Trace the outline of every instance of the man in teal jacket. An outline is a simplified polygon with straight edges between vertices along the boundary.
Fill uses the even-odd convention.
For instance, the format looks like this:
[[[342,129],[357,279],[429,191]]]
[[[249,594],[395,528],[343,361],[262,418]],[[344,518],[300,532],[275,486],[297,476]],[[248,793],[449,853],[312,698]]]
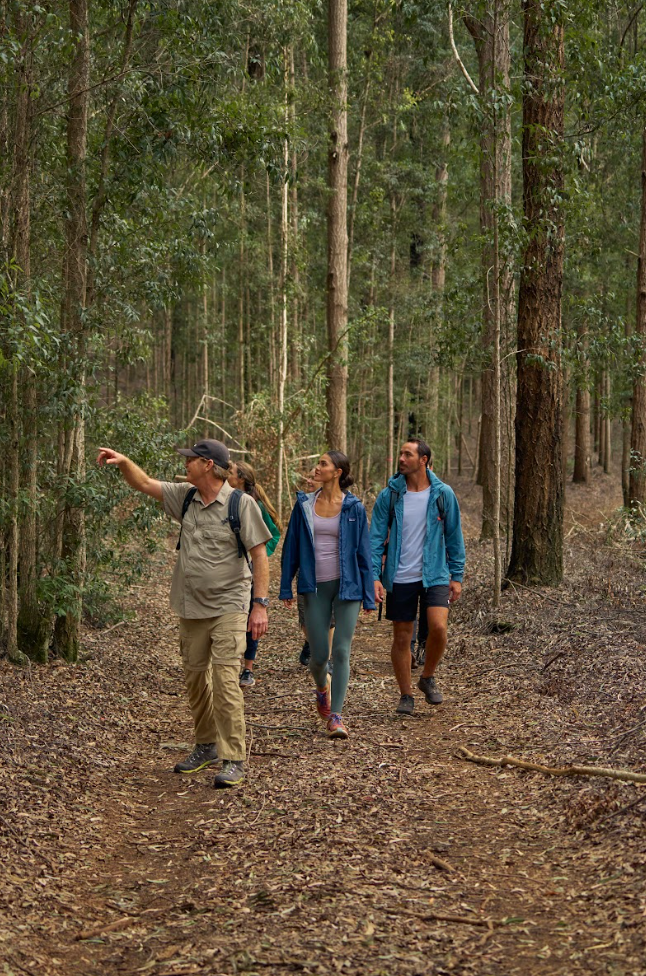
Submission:
[[[422,439],[413,438],[403,445],[399,458],[399,474],[390,479],[387,487],[378,495],[373,511],[370,531],[375,595],[376,602],[382,603],[387,591],[386,618],[393,622],[392,662],[401,697],[396,710],[399,714],[413,714],[414,700],[412,693],[410,645],[419,604],[426,612],[428,627],[424,669],[418,685],[429,704],[440,704],[443,699],[434,677],[435,670],[446,649],[449,606],[460,597],[465,560],[465,553],[458,502],[452,489],[431,471],[431,449]]]

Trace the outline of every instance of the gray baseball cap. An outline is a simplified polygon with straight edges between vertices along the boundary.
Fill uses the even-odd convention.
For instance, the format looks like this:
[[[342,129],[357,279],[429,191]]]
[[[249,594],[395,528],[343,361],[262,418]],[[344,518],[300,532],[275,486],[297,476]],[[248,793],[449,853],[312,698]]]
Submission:
[[[228,468],[230,461],[230,457],[229,452],[225,444],[220,441],[211,439],[206,439],[198,442],[191,448],[177,449],[179,454],[188,457],[200,457],[213,460],[215,464],[223,468]]]

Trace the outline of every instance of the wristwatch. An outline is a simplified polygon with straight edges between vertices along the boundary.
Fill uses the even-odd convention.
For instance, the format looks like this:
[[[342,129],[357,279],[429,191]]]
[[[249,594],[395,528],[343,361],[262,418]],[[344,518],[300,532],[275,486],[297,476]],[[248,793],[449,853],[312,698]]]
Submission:
[[[270,607],[269,606],[269,599],[265,597],[254,597],[252,601],[253,603],[257,603],[266,608]]]

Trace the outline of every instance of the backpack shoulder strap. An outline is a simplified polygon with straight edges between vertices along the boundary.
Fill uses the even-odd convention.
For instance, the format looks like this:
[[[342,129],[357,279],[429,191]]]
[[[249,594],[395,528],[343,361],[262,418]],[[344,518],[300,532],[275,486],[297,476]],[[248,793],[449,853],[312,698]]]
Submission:
[[[443,492],[440,490],[437,497],[437,502],[438,516],[440,521],[444,521],[445,509],[445,500]]]
[[[388,515],[388,529],[390,530],[395,515],[396,493],[393,488],[390,488],[389,506]]]
[[[230,527],[236,537],[238,549],[238,558],[245,558],[250,571],[251,565],[248,554],[240,535],[240,531],[241,527],[239,514],[240,500],[243,493],[241,489],[234,489],[231,494],[229,499],[228,520]]]
[[[188,508],[194,497],[197,491],[197,487],[192,487],[186,494],[183,501],[180,521],[182,524]],[[181,542],[182,528],[180,528],[180,532],[176,546],[176,551],[181,549]]]

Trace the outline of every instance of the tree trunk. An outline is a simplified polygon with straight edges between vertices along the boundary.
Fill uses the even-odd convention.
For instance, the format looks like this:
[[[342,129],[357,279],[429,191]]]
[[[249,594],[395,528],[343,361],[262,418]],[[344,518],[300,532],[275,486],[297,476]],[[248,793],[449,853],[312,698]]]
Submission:
[[[637,281],[636,335],[640,341],[639,369],[635,370],[633,385],[632,422],[630,454],[630,469],[628,499],[630,508],[634,510],[646,504],[646,355],[644,343],[646,339],[646,126],[642,134],[642,192],[639,251]]]
[[[271,188],[269,172],[266,172],[266,199],[267,233],[268,289],[270,317],[270,344],[269,367],[270,387],[272,402],[278,402],[278,377],[279,373],[278,362],[278,344],[276,332],[276,308],[274,278],[273,249],[271,209]]]
[[[604,472],[609,475],[612,455],[612,426],[610,404],[610,399],[611,391],[609,370],[605,370],[604,375],[604,392],[605,408],[603,416],[604,433],[603,437],[604,449],[603,468]]]
[[[298,157],[294,147],[290,155],[291,208],[290,221],[291,245],[292,307],[292,332],[290,344],[290,378],[294,389],[300,388],[302,375],[301,364],[302,338],[300,320],[299,229],[298,206]],[[295,68],[293,45],[289,47],[289,124],[291,134],[296,132]]]
[[[25,663],[27,659],[18,648],[18,561],[19,541],[18,502],[20,483],[19,448],[18,381],[18,369],[13,363],[10,370],[9,391],[9,398],[7,414],[9,439],[7,472],[8,486],[8,528],[6,536],[8,552],[8,576],[5,600],[7,618],[6,633],[6,643],[9,660],[15,663]]]
[[[38,404],[36,376],[33,370],[11,364],[9,424],[11,439],[11,449],[8,457],[11,513],[10,518],[10,591],[14,590],[19,577],[18,594],[11,593],[9,628],[9,656],[14,660],[23,660],[22,652],[35,661],[46,661],[50,630],[48,620],[41,615],[36,592],[37,570],[37,514]],[[32,99],[34,25],[30,17],[19,13],[16,17],[16,26],[22,45],[16,73],[16,93],[12,174],[10,199],[11,239],[10,246],[15,265],[12,285],[26,299],[30,294],[31,261],[30,180],[32,164]],[[21,309],[16,309],[16,317],[22,317]],[[23,504],[18,500],[18,483]]]
[[[392,475],[394,468],[394,429],[395,423],[394,384],[394,347],[395,325],[395,297],[396,275],[396,207],[393,193],[391,197],[391,237],[390,260],[390,290],[387,353],[387,454],[385,470],[385,481]]]
[[[485,365],[482,373],[481,396],[481,416],[478,482],[483,487],[482,539],[493,539],[495,530],[496,482],[501,481],[499,522],[506,517],[507,477],[509,451],[513,452],[513,439],[501,441],[501,458],[496,457],[495,445],[498,439],[496,414],[509,412],[501,407],[500,396],[504,392],[513,403],[513,381],[511,377],[511,357],[505,358],[497,368],[492,363],[509,343],[514,312],[514,280],[508,260],[500,262],[495,252],[494,238],[501,213],[511,209],[512,198],[511,109],[509,95],[510,83],[509,0],[495,0],[494,4],[480,4],[477,16],[465,16],[465,23],[473,38],[478,58],[481,115],[480,154],[480,224],[482,236],[481,269],[483,296],[483,318],[482,341]],[[499,265],[498,281],[494,282],[491,277],[495,264]],[[497,377],[496,370],[504,370],[505,376]]]
[[[575,437],[573,483],[587,483],[590,479],[591,461],[590,398],[588,359],[588,335],[586,327],[582,327],[579,332],[578,342],[579,346],[580,371],[577,377],[576,386],[575,415]]]
[[[560,201],[563,196],[563,173],[561,157],[564,117],[564,36],[562,7],[554,0],[524,0],[525,93],[523,99],[523,189],[525,222],[528,235],[520,281],[518,320],[518,373],[516,427],[516,474],[514,526],[509,578],[527,584],[558,584],[563,574],[562,380],[560,358],[560,340],[564,229]]]
[[[448,166],[447,159],[451,136],[449,124],[445,118],[441,135],[442,154],[435,170],[435,180],[437,187],[437,194],[432,206],[431,223],[437,234],[437,245],[430,271],[431,290],[434,296],[433,309],[433,326],[430,331],[429,339],[431,362],[433,362],[437,338],[437,333],[441,326],[446,275],[446,215],[448,180]],[[429,367],[426,395],[427,405],[425,439],[435,454],[441,427],[438,414],[439,402],[440,371],[436,364]]]
[[[347,448],[347,364],[348,352],[347,323],[348,316],[347,273],[348,240],[347,227],[347,179],[348,157],[347,112],[347,0],[328,0],[328,56],[331,111],[330,141],[328,150],[327,265],[327,320],[329,357],[327,371],[327,440],[330,447],[345,452]]]
[[[281,201],[281,296],[279,349],[278,407],[279,425],[277,443],[276,475],[278,515],[282,518],[283,496],[283,460],[285,455],[284,438],[284,422],[285,392],[288,362],[288,299],[287,286],[289,242],[289,184],[285,177],[282,182]],[[288,118],[288,68],[286,62],[284,75],[285,89],[285,121],[287,126]],[[289,141],[285,138],[283,148],[283,160],[286,176],[289,164]]]
[[[67,258],[66,291],[64,303],[65,326],[70,335],[75,381],[72,440],[73,444],[70,483],[67,493],[63,527],[62,558],[71,593],[67,612],[57,617],[54,635],[54,650],[70,662],[77,661],[80,644],[80,630],[83,589],[86,565],[84,505],[76,497],[85,477],[85,377],[86,343],[84,316],[86,301],[88,231],[86,211],[86,156],[90,62],[88,22],[88,0],[69,0],[70,29],[74,47],[68,87],[69,101],[67,128],[67,202],[66,234]]]
[[[240,238],[239,243],[238,294],[238,330],[237,335],[238,351],[238,410],[244,410],[245,406],[245,344],[244,321],[244,299],[246,275],[245,258],[246,216],[246,204],[244,184],[245,175],[243,166],[241,179],[240,200]]]
[[[585,386],[579,385],[576,391],[575,442],[573,482],[587,484],[590,479],[590,392]]]

